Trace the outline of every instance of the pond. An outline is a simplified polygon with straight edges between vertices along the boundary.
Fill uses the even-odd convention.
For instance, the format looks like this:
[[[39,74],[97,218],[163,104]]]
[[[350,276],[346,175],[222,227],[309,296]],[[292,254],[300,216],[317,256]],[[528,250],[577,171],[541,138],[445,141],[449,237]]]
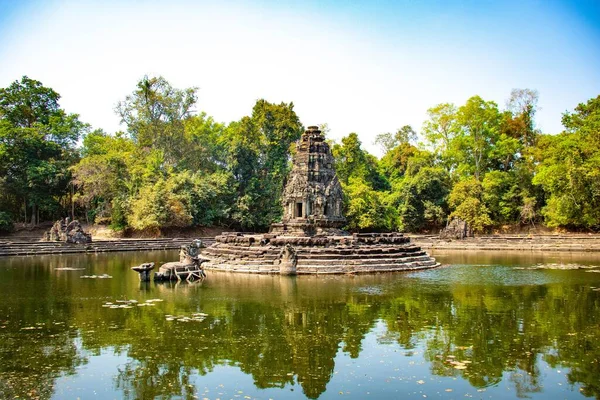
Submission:
[[[209,272],[207,281],[199,284],[167,284],[141,283],[129,267],[150,261],[158,263],[178,259],[175,250],[143,253],[88,254],[0,258],[0,398],[112,398],[140,399],[163,398],[238,399],[356,398],[535,398],[552,399],[600,397],[600,254],[478,253],[440,252],[432,254],[446,266],[422,272],[369,275],[278,277]]]

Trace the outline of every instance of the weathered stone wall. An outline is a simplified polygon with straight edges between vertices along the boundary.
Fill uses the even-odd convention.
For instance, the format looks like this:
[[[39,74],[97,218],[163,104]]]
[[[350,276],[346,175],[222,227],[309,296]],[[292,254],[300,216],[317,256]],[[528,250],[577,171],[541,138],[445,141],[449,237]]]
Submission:
[[[267,235],[256,235],[248,236],[237,233],[229,233],[217,237],[214,245],[204,250],[201,256],[210,260],[202,265],[206,269],[252,273],[282,273],[282,264],[284,272],[289,274],[294,262],[295,274],[327,274],[384,272],[403,271],[431,268],[438,266],[436,262],[417,246],[411,244],[409,239],[397,233],[385,234],[359,234],[344,236],[326,236],[298,237]]]

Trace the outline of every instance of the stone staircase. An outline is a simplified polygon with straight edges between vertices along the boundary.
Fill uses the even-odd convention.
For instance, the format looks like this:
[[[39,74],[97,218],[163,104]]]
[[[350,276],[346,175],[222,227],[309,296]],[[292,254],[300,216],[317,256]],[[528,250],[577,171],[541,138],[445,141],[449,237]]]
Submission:
[[[222,236],[217,238],[216,244],[203,250],[202,256],[210,260],[203,265],[205,269],[249,273],[280,273],[280,262],[284,245],[293,243],[296,259],[295,274],[333,274],[407,271],[431,268],[439,266],[426,252],[399,235],[381,240],[377,235],[378,243],[366,243],[360,238],[330,238],[328,245],[307,244],[302,242],[317,239],[279,237],[266,244],[261,245],[258,240],[250,240],[251,244],[245,243],[249,237]]]
[[[179,249],[180,246],[189,244],[194,238],[160,238],[158,239],[133,239],[101,240],[86,244],[71,244],[60,242],[43,242],[21,241],[4,240],[0,239],[0,256],[12,256],[31,255],[54,254],[83,253],[112,252],[125,251],[143,251],[156,250]],[[209,246],[214,242],[214,238],[199,238],[205,246]]]
[[[545,252],[552,251],[577,252],[600,252],[600,235],[572,234],[567,235],[490,235],[480,236],[458,240],[449,240],[441,239],[437,236],[429,235],[411,235],[412,242],[425,249],[432,250],[484,250],[509,251],[507,250],[520,251],[524,250],[531,251],[541,251]]]

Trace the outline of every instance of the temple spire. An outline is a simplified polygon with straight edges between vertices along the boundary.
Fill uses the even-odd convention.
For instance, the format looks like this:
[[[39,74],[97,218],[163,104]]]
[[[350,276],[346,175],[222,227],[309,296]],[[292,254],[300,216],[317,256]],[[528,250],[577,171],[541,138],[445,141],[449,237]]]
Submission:
[[[296,145],[296,153],[293,159],[293,166],[282,196],[283,215],[281,223],[272,225],[271,232],[313,235],[321,233],[341,233],[339,229],[346,221],[342,213],[343,192],[334,168],[334,160],[327,142],[317,126],[309,126]]]

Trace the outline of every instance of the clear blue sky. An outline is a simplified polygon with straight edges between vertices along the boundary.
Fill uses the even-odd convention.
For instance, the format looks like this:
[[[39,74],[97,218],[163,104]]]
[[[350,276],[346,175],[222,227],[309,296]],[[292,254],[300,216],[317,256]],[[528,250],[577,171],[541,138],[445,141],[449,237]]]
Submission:
[[[249,114],[255,101],[261,97],[273,102],[293,101],[304,125],[328,123],[334,139],[356,131],[367,149],[377,154],[374,137],[409,123],[419,130],[429,108],[443,101],[462,105],[473,94],[504,106],[512,88],[538,89],[540,96],[537,124],[546,133],[559,133],[561,113],[600,94],[600,1],[483,1],[265,1],[204,2],[200,1],[0,1],[0,87],[5,87],[25,74],[62,94],[61,105],[69,112],[80,113],[81,119],[111,133],[121,128],[113,106],[134,89],[136,83],[144,74],[165,76],[175,87],[200,87],[197,109],[215,117],[219,121],[228,122]]]

